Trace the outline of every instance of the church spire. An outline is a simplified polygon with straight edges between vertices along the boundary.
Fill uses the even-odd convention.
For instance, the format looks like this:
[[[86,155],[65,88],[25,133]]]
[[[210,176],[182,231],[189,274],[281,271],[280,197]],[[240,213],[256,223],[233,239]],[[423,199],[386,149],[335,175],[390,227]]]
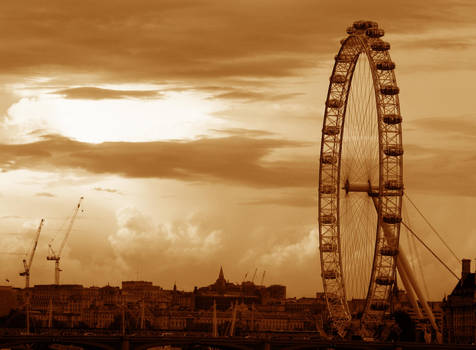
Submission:
[[[222,267],[220,265],[220,270],[218,278],[215,283],[216,292],[217,291],[220,293],[224,293],[226,288],[226,282],[223,271]]]
[[[223,271],[222,266],[220,266],[220,270],[218,278],[218,280],[224,280],[225,278],[224,279],[224,275]]]

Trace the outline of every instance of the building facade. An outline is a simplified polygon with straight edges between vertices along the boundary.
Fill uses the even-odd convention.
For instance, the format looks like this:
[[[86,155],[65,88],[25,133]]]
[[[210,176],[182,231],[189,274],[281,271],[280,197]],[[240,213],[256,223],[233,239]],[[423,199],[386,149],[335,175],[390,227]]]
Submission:
[[[463,259],[462,264],[462,271],[461,278],[454,288],[451,294],[446,297],[443,302],[443,306],[445,317],[446,330],[445,335],[446,340],[450,343],[471,344],[475,344],[476,340],[476,296],[475,273],[471,271],[471,260],[467,259]]]

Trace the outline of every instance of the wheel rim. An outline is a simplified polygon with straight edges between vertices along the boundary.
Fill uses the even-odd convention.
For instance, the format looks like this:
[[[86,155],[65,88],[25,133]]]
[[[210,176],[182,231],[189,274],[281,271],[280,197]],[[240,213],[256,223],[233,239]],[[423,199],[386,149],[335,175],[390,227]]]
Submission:
[[[359,21],[347,30],[349,36],[342,41],[330,80],[322,133],[319,175],[319,233],[321,273],[328,309],[334,327],[340,336],[344,336],[350,325],[351,319],[347,298],[365,295],[366,303],[361,321],[365,333],[372,333],[381,321],[388,306],[392,287],[396,277],[395,273],[401,217],[401,197],[403,192],[402,165],[401,119],[398,95],[393,63],[388,52],[390,45],[382,40],[383,32],[375,22]]]

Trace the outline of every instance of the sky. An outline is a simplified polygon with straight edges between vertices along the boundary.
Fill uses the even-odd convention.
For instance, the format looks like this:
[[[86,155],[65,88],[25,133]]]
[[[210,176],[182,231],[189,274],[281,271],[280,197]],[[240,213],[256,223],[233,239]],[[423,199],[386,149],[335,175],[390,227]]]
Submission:
[[[0,284],[23,287],[22,258],[29,249],[41,218],[46,219],[31,270],[31,284],[53,284],[54,263],[46,260],[49,242],[57,250],[65,233],[66,224],[81,196],[85,198],[61,257],[61,282],[88,286],[119,285],[122,280],[146,280],[169,290],[175,282],[180,290],[189,290],[215,282],[221,265],[227,279],[236,283],[254,278],[256,283],[287,285],[288,297],[312,296],[322,290],[318,249],[317,206],[318,164],[324,106],[335,54],[348,26],[360,19],[377,21],[384,30],[396,68],[403,122],[404,176],[406,192],[459,258],[475,259],[476,233],[472,220],[476,206],[476,101],[474,97],[476,76],[476,6],[473,1],[393,2],[370,1],[264,0],[257,1],[179,0],[27,1],[1,1],[0,6],[0,242]],[[438,300],[450,293],[457,280],[402,231],[402,245],[408,246],[412,262],[431,300]],[[409,224],[458,275],[460,264],[406,201]]]

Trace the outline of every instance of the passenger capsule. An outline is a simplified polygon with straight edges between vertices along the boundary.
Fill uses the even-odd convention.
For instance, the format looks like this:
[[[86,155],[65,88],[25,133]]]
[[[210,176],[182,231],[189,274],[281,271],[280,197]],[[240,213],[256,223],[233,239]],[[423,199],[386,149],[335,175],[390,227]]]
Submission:
[[[384,34],[384,30],[379,28],[373,27],[366,30],[366,35],[369,37],[374,38],[378,38],[383,36]]]
[[[322,131],[326,135],[333,135],[331,136],[338,135],[340,132],[340,127],[338,126],[328,125],[330,126],[325,126]]]
[[[359,21],[355,21],[353,24],[353,27],[358,30],[364,30],[373,27],[378,27],[378,25],[376,22],[360,20]]]
[[[335,74],[337,75],[332,75],[330,78],[331,83],[341,84],[346,82],[346,76],[339,74]]]
[[[384,256],[394,256],[398,255],[398,249],[390,247],[382,247],[380,250],[380,254]]]
[[[386,114],[388,115],[384,115],[383,118],[384,123],[392,125],[396,124],[400,124],[402,122],[402,118],[401,115],[395,114]]]
[[[346,31],[348,35],[355,33],[355,28],[351,26],[349,27],[348,27]]]
[[[327,101],[327,107],[334,108],[338,108],[342,107],[343,103],[341,100],[335,99],[331,99]]]
[[[336,271],[332,270],[327,270],[329,271],[324,271],[322,275],[324,279],[336,279],[337,275]]]
[[[322,184],[320,187],[320,193],[325,194],[334,194],[336,191],[336,186],[328,184]]]
[[[395,85],[386,85],[382,87],[381,88],[380,90],[382,94],[387,95],[395,95],[399,93],[399,88]]]
[[[379,61],[381,62],[377,62],[376,65],[377,69],[382,70],[388,71],[391,70],[395,69],[395,63],[392,61]]]
[[[332,243],[325,243],[320,246],[320,250],[323,252],[327,252],[328,253],[337,251],[337,245]]]
[[[393,278],[388,276],[380,276],[375,279],[376,283],[380,285],[392,285],[394,282]]]
[[[380,40],[374,41],[371,45],[372,50],[377,51],[386,51],[390,49],[390,44],[387,42]]]
[[[334,215],[322,215],[320,219],[320,223],[330,225],[336,223],[336,219]]]
[[[367,21],[368,23],[369,28],[375,27],[373,28],[378,28],[378,23],[373,21]]]
[[[385,155],[390,156],[401,156],[403,153],[403,149],[401,145],[390,145],[386,147],[385,147],[383,151]]]
[[[335,56],[335,60],[340,63],[349,63],[353,61],[354,60],[354,56],[352,55],[343,54],[339,54]]]
[[[390,190],[401,190],[403,189],[403,185],[401,181],[397,180],[389,180],[385,182],[385,189]]]
[[[397,224],[401,222],[402,220],[401,216],[400,216],[396,214],[384,214],[383,217],[383,221],[388,224]]]
[[[336,164],[337,162],[337,157],[335,156],[331,153],[327,154],[323,154],[321,157],[321,163],[326,164]]]
[[[383,301],[375,301],[377,302],[373,302],[370,306],[371,309],[374,310],[379,311],[383,311],[387,309],[389,304]]]

